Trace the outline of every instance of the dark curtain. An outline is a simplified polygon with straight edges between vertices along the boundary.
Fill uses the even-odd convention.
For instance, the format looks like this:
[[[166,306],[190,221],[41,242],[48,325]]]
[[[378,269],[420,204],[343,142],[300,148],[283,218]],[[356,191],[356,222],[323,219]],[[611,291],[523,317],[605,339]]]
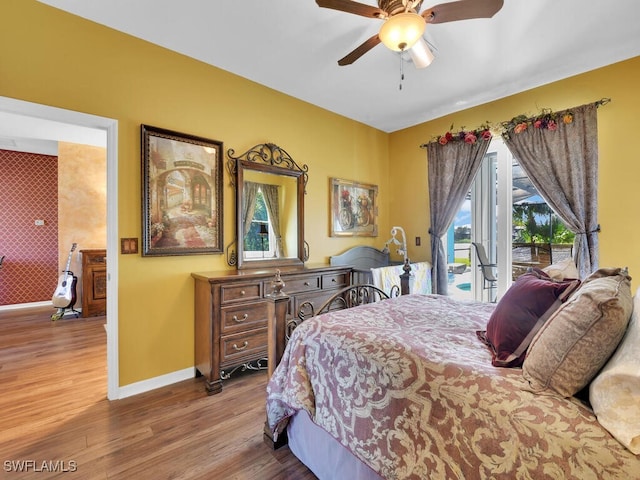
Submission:
[[[510,132],[504,135],[505,142],[543,198],[576,236],[574,243],[574,257],[582,279],[598,268],[598,234],[599,228],[597,216],[598,151],[597,136],[597,107],[601,102],[591,104],[556,113],[556,129],[536,128],[532,125],[519,133]],[[565,114],[572,115],[572,121],[566,124],[563,120]]]
[[[442,238],[447,231],[468,192],[490,143],[488,140],[480,140],[473,144],[462,141],[451,141],[444,145],[437,142],[431,142],[426,145],[428,157],[428,173],[430,204],[430,223],[432,270],[432,281],[433,293],[446,295],[448,287],[447,275],[448,271],[447,261]]]

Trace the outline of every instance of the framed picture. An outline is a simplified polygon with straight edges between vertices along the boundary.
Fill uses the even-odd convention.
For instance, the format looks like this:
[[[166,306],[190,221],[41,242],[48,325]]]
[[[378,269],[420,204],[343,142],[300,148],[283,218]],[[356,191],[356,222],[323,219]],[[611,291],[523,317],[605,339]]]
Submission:
[[[218,141],[175,132],[142,124],[141,131],[142,174],[142,194],[143,256],[160,256],[223,253],[223,212],[222,177],[223,143]]]
[[[377,217],[377,193],[379,188],[375,185],[369,185],[331,177],[330,181],[331,201],[331,236],[378,236]]]

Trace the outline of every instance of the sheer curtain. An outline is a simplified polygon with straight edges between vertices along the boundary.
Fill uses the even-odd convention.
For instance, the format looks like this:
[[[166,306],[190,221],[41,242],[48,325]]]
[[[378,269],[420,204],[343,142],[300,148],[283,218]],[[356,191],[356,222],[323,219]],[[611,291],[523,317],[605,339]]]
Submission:
[[[598,246],[597,193],[598,162],[597,125],[597,107],[605,102],[598,102],[555,113],[554,128],[536,128],[533,124],[519,133],[504,134],[505,142],[543,198],[576,236],[574,242],[574,256],[581,278],[583,278],[598,268]]]
[[[480,140],[475,143],[468,143],[460,140],[447,142],[444,146],[437,142],[431,142],[426,145],[428,157],[428,173],[430,204],[430,223],[432,270],[432,281],[433,293],[446,295],[448,286],[447,276],[448,266],[442,238],[451,224],[465,197],[481,164],[483,158],[489,146],[489,140]]]

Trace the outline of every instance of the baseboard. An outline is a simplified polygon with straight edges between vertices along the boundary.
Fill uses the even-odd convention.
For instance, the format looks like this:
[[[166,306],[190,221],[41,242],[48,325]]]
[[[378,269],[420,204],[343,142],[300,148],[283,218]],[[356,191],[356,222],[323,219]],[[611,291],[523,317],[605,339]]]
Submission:
[[[16,304],[4,305],[0,305],[0,311],[5,311],[23,309],[37,307],[52,307],[52,314],[55,309],[52,305],[51,301],[42,301],[40,302],[36,302]]]
[[[190,367],[185,369],[156,377],[120,387],[119,389],[118,400],[149,391],[166,386],[195,377],[195,367]]]

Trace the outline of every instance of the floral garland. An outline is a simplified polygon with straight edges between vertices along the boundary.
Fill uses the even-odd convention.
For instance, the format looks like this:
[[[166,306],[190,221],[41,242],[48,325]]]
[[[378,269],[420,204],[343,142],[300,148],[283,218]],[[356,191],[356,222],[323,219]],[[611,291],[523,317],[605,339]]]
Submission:
[[[572,123],[574,119],[574,114],[570,111],[554,112],[549,109],[542,109],[540,113],[532,118],[525,115],[519,115],[506,122],[500,123],[501,136],[508,137],[512,134],[518,134],[523,132],[529,128],[544,129],[552,131],[557,130],[559,123],[568,124]],[[469,144],[474,144],[479,140],[489,141],[492,137],[491,128],[488,122],[473,130],[465,130],[463,126],[460,131],[453,133],[453,124],[445,134],[433,138],[432,141],[437,142],[443,146],[453,141],[463,141]]]
[[[538,115],[531,117],[524,115],[519,115],[506,122],[502,122],[499,127],[492,129],[499,132],[503,137],[508,138],[513,134],[519,134],[530,128],[551,130],[555,132],[560,124],[571,124],[574,120],[574,113],[570,110],[565,110],[558,112],[554,112],[550,109],[542,109]],[[457,133],[452,133],[453,128],[453,124],[444,135],[433,137],[431,142],[436,142],[443,146],[453,141],[463,141],[470,144],[475,144],[479,139],[487,141],[492,138],[491,128],[490,123],[486,122],[475,130],[465,130],[464,127]],[[594,103],[597,107],[604,105],[610,102],[611,98],[604,98]],[[425,144],[420,146],[424,148],[428,145]]]
[[[555,112],[549,109],[542,109],[540,113],[533,117],[528,117],[524,115],[520,115],[515,117],[509,121],[502,123],[503,136],[508,137],[513,133],[518,134],[523,132],[529,128],[544,129],[552,131],[557,130],[559,123],[568,124],[573,123],[574,115],[571,111]]]
[[[452,133],[453,128],[453,124],[451,125],[449,130],[443,135],[435,137],[433,141],[437,141],[442,146],[454,141],[463,141],[469,144],[474,144],[479,140],[489,141],[492,137],[489,124],[485,123],[478,128],[473,130],[465,130],[463,126],[457,133]]]

